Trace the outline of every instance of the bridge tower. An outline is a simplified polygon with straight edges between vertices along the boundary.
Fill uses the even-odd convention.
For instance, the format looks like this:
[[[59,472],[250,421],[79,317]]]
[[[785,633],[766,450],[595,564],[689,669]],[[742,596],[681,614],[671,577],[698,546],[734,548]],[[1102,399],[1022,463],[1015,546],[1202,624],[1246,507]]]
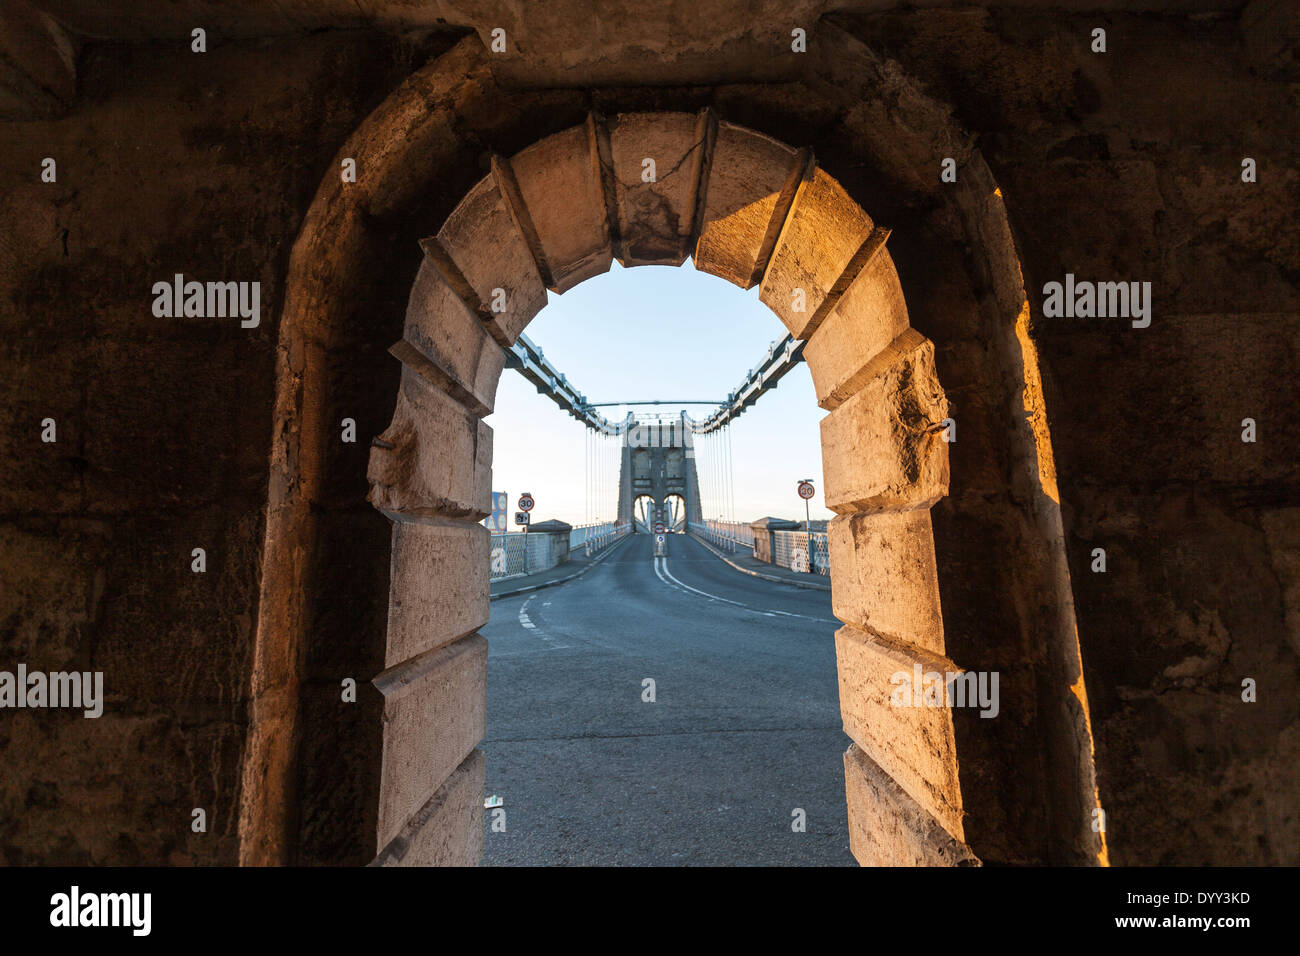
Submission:
[[[667,521],[666,499],[670,495],[680,495],[686,503],[687,522],[702,520],[699,485],[692,435],[684,414],[671,417],[638,417],[625,432],[621,456],[618,521],[630,523],[635,520],[634,503],[639,497],[648,496],[655,501],[651,521]]]

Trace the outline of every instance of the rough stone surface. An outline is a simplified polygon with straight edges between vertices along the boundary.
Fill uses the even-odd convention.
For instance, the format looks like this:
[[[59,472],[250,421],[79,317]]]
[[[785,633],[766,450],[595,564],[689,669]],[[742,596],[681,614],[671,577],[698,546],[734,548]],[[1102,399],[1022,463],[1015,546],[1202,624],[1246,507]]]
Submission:
[[[795,167],[797,151],[789,146],[747,129],[723,122],[719,124],[707,186],[704,225],[694,251],[693,264],[698,269],[723,278],[742,288],[749,288],[754,280],[754,272],[770,228],[779,228],[780,224],[771,222],[778,211],[778,200]]]
[[[929,510],[923,508],[910,511],[838,516],[828,524],[833,612],[842,620],[894,639],[911,643],[940,656],[945,652],[933,534]]]
[[[494,336],[507,345],[513,344],[522,330],[546,303],[546,291],[530,249],[499,188],[496,175],[489,175],[476,185],[438,231],[438,238],[474,291],[481,314],[495,329]],[[502,292],[500,310],[496,304],[498,288]]]
[[[901,338],[908,329],[907,309],[894,265],[887,251],[882,248],[858,275],[806,345],[804,354],[813,376],[819,404],[830,411],[844,403],[877,373],[880,366],[915,343],[914,338]]]
[[[623,114],[607,121],[622,252],[620,259],[624,266],[655,264],[680,265],[689,250],[685,247],[691,234],[699,167],[704,158],[705,140],[697,131],[698,119],[690,114]],[[653,171],[645,165],[647,160],[653,162]]]
[[[505,357],[501,348],[486,332],[477,315],[447,283],[433,263],[426,259],[412,287],[404,337],[434,369],[435,383],[476,412],[486,414],[491,411],[500,374],[504,367]]]
[[[850,824],[850,847],[857,860],[864,866],[967,866],[980,864],[968,848],[946,831],[855,744],[851,744],[844,756],[846,790]]]
[[[912,693],[895,692],[901,685],[911,689],[916,685],[914,667],[919,664],[923,675],[954,673],[960,670],[953,662],[901,643],[884,640],[848,625],[836,631],[837,664],[844,731],[890,776],[955,838],[963,839],[962,801],[951,708],[940,706],[915,706]]]
[[[490,533],[480,524],[443,520],[426,523],[418,520],[393,523],[390,600],[388,606],[388,639],[385,666],[391,666],[459,639],[488,622],[488,588]]]
[[[940,436],[943,420],[948,417],[948,405],[934,370],[932,345],[925,341],[869,382],[852,398],[826,416],[821,423],[826,506],[837,513],[919,507],[930,504],[947,493],[949,478],[947,444]]]
[[[379,796],[378,846],[386,846],[467,757],[482,738],[486,727],[487,640],[476,634],[397,665],[377,677],[374,683],[384,696],[383,773]]]
[[[492,429],[411,370],[405,368],[393,423],[376,440],[367,474],[372,486],[370,500],[380,510],[413,514],[435,514],[481,518],[490,512],[490,490]]]
[[[474,750],[429,800],[409,821],[371,865],[382,866],[476,866],[481,861],[483,850],[483,829],[482,825],[485,761],[482,751]]]
[[[555,282],[555,291],[563,292],[587,278],[608,271],[612,260],[603,188],[596,156],[594,133],[588,125],[573,128],[530,147],[512,157],[511,162],[524,201],[537,231]]]
[[[760,297],[778,316],[796,339],[807,339],[825,317],[823,306],[828,295],[873,229],[873,221],[835,179],[820,169],[815,169],[800,185],[761,286]]]

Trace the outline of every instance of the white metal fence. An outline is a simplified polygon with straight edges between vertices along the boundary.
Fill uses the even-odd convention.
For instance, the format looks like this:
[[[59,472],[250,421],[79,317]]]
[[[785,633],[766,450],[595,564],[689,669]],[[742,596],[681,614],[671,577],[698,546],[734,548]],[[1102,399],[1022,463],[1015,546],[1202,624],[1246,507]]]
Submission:
[[[811,550],[812,571],[822,575],[829,575],[829,563],[827,534],[823,532],[812,532],[810,536],[806,531],[772,531],[773,564],[796,571],[809,572],[809,551]]]
[[[568,559],[570,554],[579,551],[589,557],[618,540],[630,531],[630,526],[606,522],[597,524],[575,527],[570,531],[567,546],[561,537],[549,532],[513,532],[492,534],[490,548],[490,578],[492,582],[547,570]]]
[[[631,524],[617,524],[612,521],[574,527],[570,533],[570,552],[583,548],[587,556],[591,556],[619,539],[631,531]]]
[[[753,549],[753,530],[748,524],[741,522],[730,522],[715,520],[707,520],[700,522],[690,522],[690,530],[702,536],[723,550],[734,551],[740,548]]]

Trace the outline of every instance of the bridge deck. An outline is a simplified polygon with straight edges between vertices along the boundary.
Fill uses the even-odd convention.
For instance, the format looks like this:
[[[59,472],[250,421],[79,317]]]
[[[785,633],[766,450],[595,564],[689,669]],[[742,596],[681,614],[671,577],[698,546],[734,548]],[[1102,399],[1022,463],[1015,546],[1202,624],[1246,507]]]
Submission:
[[[850,865],[841,755],[849,743],[840,728],[829,594],[762,581],[734,570],[685,535],[671,535],[667,562],[654,560],[651,535],[637,535],[585,576],[562,586],[493,601],[491,623],[483,631],[490,641],[488,731],[482,746],[487,758],[487,792],[504,798],[506,832],[485,832],[487,864],[785,864]],[[806,810],[807,833],[791,832],[792,810]],[[642,702],[644,678],[655,679],[656,702]]]

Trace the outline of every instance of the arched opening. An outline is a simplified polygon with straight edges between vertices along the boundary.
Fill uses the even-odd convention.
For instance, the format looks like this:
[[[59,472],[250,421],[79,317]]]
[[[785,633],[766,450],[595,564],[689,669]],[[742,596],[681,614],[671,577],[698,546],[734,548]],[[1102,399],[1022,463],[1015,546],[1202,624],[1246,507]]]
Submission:
[[[394,561],[434,550],[476,558],[478,529],[453,521],[483,513],[490,461],[482,449],[481,414],[492,406],[504,352],[544,304],[547,286],[561,292],[620,259],[625,264],[680,264],[692,252],[696,267],[745,288],[759,284],[761,299],[804,346],[820,404],[831,412],[822,424],[826,504],[840,515],[829,538],[845,584],[834,593],[834,611],[846,623],[837,636],[843,718],[851,738],[868,741],[871,756],[851,750],[848,758],[880,765],[939,822],[957,856],[964,843],[960,791],[954,776],[934,773],[933,741],[946,741],[938,755],[954,750],[952,720],[945,710],[917,721],[886,705],[889,673],[944,650],[928,508],[947,492],[947,447],[940,435],[948,409],[935,372],[932,344],[912,330],[882,230],[809,155],[704,113],[628,114],[559,132],[509,158],[499,157],[435,235],[422,241],[425,257],[411,294],[403,340],[393,350],[405,365],[394,420],[371,449],[371,501],[394,522]],[[484,726],[483,678],[488,648],[481,637],[407,615],[431,581],[395,577],[390,605],[388,662],[375,684],[386,692],[384,758],[378,833],[381,852],[399,839],[435,793],[458,772],[469,773]],[[645,530],[666,522],[665,501],[654,488],[666,466],[660,441],[629,441],[634,519]],[[866,577],[889,583],[887,593],[852,586]]]
[[[634,533],[650,533],[655,525],[660,519],[660,505],[652,495],[642,494],[636,496],[633,500],[633,509]],[[635,450],[631,458],[634,469],[649,456],[642,454],[639,461]]]
[[[686,498],[680,494],[673,493],[668,495],[665,500],[665,525],[668,533],[685,533],[688,517]]]
[[[567,289],[617,258],[628,264],[679,264],[693,248],[698,267],[744,286],[751,283],[804,347],[822,407],[826,505],[838,513],[830,534],[836,616],[848,622],[837,637],[842,723],[856,742],[844,759],[851,839],[861,862],[1098,861],[1104,848],[1088,817],[1096,802],[1088,724],[1051,472],[1023,296],[1003,212],[987,169],[966,147],[956,229],[980,261],[967,265],[949,235],[954,222],[922,219],[903,245],[911,261],[952,265],[995,285],[950,321],[954,286],[916,287],[927,327],[953,334],[941,357],[945,376],[1020,413],[1010,433],[977,402],[963,422],[971,495],[947,500],[949,450],[937,426],[948,416],[931,341],[910,327],[885,234],[812,155],[723,119],[715,111],[592,115],[568,129],[537,131],[492,85],[475,44],[466,41],[411,81],[373,116],[348,146],[380,171],[352,194],[327,182],[295,248],[282,337],[275,448],[241,817],[241,860],[272,863],[290,856],[316,814],[301,783],[313,774],[312,670],[333,676],[309,641],[314,556],[331,530],[315,504],[329,480],[328,423],[344,398],[363,389],[335,370],[353,340],[374,344],[372,331],[348,330],[349,312],[375,299],[376,270],[418,227],[405,203],[428,192],[420,177],[444,168],[463,183],[467,145],[436,156],[419,150],[441,136],[449,116],[429,116],[430,104],[461,84],[477,84],[454,108],[509,126],[508,144],[423,250],[396,354],[403,364],[396,413],[371,452],[372,501],[392,520],[391,596],[372,722],[358,708],[350,717],[365,812],[374,814],[381,862],[471,861],[481,846],[481,762],[483,645],[475,630],[486,619],[485,532],[492,432],[482,424],[504,362],[500,347],[519,334],[551,289]],[[889,675],[911,665],[1002,671],[1005,721],[985,721],[959,710],[890,708]],[[889,164],[888,130],[868,120],[851,134],[871,162]],[[1033,542],[1034,558],[1011,567],[998,561],[1009,535]],[[818,97],[875,97],[855,79],[836,76]],[[973,587],[996,596],[997,614],[973,613],[964,600]],[[435,596],[409,589],[432,568],[440,584]],[[664,157],[654,182],[640,179],[646,153]],[[879,187],[857,180],[855,193],[881,199]],[[895,165],[891,182],[913,182]]]

